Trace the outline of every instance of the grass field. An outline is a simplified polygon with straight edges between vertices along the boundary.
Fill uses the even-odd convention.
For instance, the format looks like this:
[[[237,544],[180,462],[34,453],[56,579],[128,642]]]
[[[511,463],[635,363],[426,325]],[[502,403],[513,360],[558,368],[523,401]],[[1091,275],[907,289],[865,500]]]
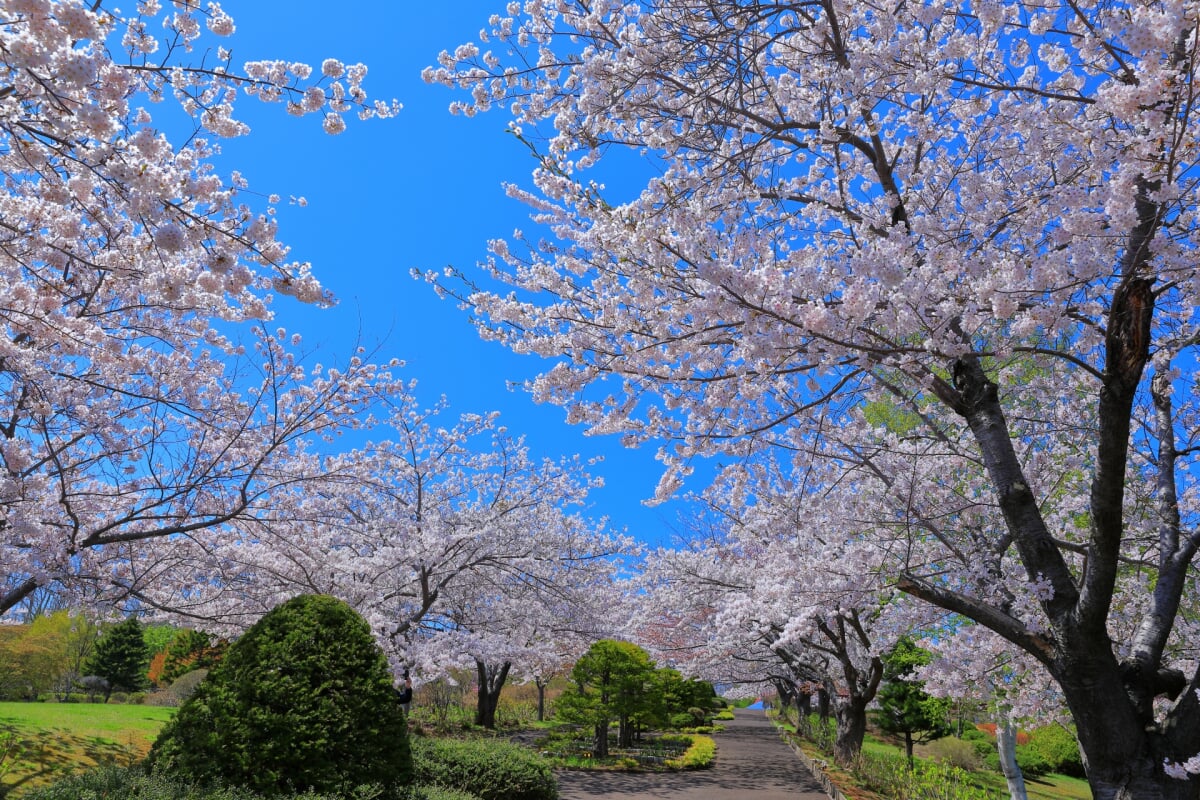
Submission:
[[[106,763],[129,764],[144,757],[158,732],[174,712],[174,708],[134,705],[76,703],[0,703],[0,736],[11,732],[17,743],[0,764],[0,797],[18,798],[22,789],[47,783],[64,774]]]
[[[1038,778],[1025,778],[1027,795],[1032,800],[1093,800],[1090,788],[1085,780],[1052,773]],[[1004,795],[1008,794],[1007,786],[1003,775],[998,772],[981,770],[972,775],[981,787]],[[904,751],[892,746],[891,753]],[[881,742],[880,747],[890,747]]]
[[[1057,774],[1052,774],[1034,779],[1026,778],[1026,789],[1029,800],[1092,800],[1092,794],[1086,781]],[[884,800],[874,793],[865,790],[858,786],[851,774],[830,764],[828,772],[847,797],[853,800]],[[1004,776],[998,772],[979,770],[971,774],[973,782],[981,788],[1003,797],[1008,794]],[[903,747],[868,734],[863,743],[863,752],[892,756],[903,755]],[[818,750],[810,743],[804,743],[811,756],[828,760],[829,755]],[[927,748],[918,745],[916,752],[918,759],[927,754]],[[791,724],[784,724],[783,728],[792,733],[795,729]],[[780,724],[776,717],[776,725]]]

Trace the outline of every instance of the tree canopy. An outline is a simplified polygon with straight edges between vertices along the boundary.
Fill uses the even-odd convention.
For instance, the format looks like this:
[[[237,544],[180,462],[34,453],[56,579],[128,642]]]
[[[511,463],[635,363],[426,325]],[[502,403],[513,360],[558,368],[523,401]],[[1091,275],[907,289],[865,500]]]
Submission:
[[[719,455],[747,504],[756,496],[755,461],[774,449],[798,497],[845,489],[876,501],[875,510],[820,537],[872,541],[897,558],[881,569],[908,595],[981,625],[1046,670],[1074,717],[1097,797],[1195,796],[1186,774],[1200,769],[1196,666],[1183,649],[1192,625],[1178,611],[1193,578],[1196,450],[1197,238],[1196,12],[1192,4],[922,0],[886,10],[855,0],[773,4],[669,0],[600,5],[569,2],[514,6],[493,18],[483,41],[444,52],[426,79],[468,90],[451,108],[466,113],[505,108],[515,132],[540,156],[529,187],[509,187],[555,235],[494,241],[485,275],[429,276],[472,308],[483,335],[556,362],[529,385],[536,398],[567,405],[569,419],[632,442],[658,442],[665,469],[658,496],[673,493],[698,457]],[[624,154],[638,154],[647,166],[632,190],[604,188]],[[818,461],[836,465],[833,481],[808,479]]]

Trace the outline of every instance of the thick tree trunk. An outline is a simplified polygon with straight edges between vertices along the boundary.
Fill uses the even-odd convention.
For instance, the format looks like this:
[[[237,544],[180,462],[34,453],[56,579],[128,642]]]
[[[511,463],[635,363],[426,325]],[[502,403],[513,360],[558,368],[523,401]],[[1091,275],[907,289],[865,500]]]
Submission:
[[[811,725],[810,716],[812,713],[812,694],[806,689],[803,688],[799,690],[797,697],[797,727],[799,731],[806,735],[811,734]]]
[[[608,731],[609,725],[607,721],[602,724],[597,724],[594,729],[593,746],[593,756],[596,758],[604,758],[608,756]]]
[[[791,712],[798,698],[796,687],[791,682],[776,678],[773,682],[777,694],[779,705],[779,713],[784,722],[791,722]],[[800,726],[800,720],[798,720],[796,725]]]
[[[478,696],[476,717],[475,724],[488,729],[496,729],[496,713],[499,697],[511,665],[508,661],[500,665],[491,665],[477,660]]]
[[[797,696],[797,710],[802,722],[806,724],[808,716],[812,713],[811,700],[811,695],[808,691],[800,690]]]
[[[618,732],[618,746],[627,748],[633,746],[634,732],[634,726],[631,720],[627,716],[622,716],[619,721]]]
[[[849,767],[857,758],[861,751],[867,725],[866,702],[854,699],[837,702],[835,710],[836,720],[836,729],[834,747],[834,760],[840,766]]]
[[[831,708],[830,697],[829,693],[826,689],[822,688],[817,691],[818,705],[818,716],[822,722],[826,721],[830,716]]]
[[[1027,794],[1023,776],[1016,759],[1017,730],[1011,720],[1006,720],[997,727],[997,745],[1001,769],[1005,777],[1011,800],[1027,800]]]

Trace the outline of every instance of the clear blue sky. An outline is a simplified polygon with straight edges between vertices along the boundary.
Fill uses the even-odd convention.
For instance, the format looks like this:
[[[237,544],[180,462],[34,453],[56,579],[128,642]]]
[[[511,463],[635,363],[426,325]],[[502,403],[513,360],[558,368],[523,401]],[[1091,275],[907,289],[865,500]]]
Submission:
[[[524,391],[507,389],[550,365],[530,357],[517,357],[496,344],[483,342],[453,301],[439,299],[427,285],[410,279],[410,271],[454,267],[469,271],[486,256],[485,241],[531,227],[526,207],[504,196],[504,181],[526,183],[534,162],[525,147],[505,132],[507,117],[501,112],[470,119],[450,115],[447,108],[456,95],[445,87],[424,85],[419,73],[442,51],[474,38],[492,13],[503,12],[505,0],[460,0],[454,3],[353,0],[338,4],[308,0],[225,0],[238,29],[231,41],[235,63],[260,58],[299,60],[318,66],[325,56],[368,64],[367,90],[373,98],[401,100],[405,108],[397,119],[362,122],[350,118],[348,131],[334,138],[321,133],[319,118],[289,118],[282,108],[243,98],[238,116],[252,125],[250,137],[224,142],[222,165],[242,170],[255,191],[307,197],[307,208],[280,207],[280,238],[293,246],[292,257],[313,262],[315,273],[340,301],[334,310],[312,311],[281,303],[279,322],[303,335],[307,345],[344,358],[359,338],[369,347],[381,343],[380,358],[399,357],[407,362],[406,375],[419,381],[418,396],[426,406],[445,394],[454,413],[498,410],[511,432],[524,434],[538,456],[603,455],[606,461],[595,469],[608,485],[594,494],[589,516],[605,516],[643,541],[667,543],[678,522],[679,504],[648,508],[640,502],[651,495],[660,472],[651,447],[625,451],[614,438],[584,437],[580,428],[565,425],[562,408],[535,405]]]

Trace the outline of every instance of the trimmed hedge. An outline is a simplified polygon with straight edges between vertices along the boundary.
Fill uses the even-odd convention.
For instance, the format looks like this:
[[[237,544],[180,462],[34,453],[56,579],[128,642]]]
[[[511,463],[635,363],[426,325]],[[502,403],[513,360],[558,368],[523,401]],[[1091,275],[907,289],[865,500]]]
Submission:
[[[420,785],[411,788],[409,794],[403,796],[403,800],[480,800],[479,796],[463,791],[435,786]]]
[[[32,789],[22,795],[25,800],[79,800],[83,798],[103,798],[107,800],[264,800],[263,796],[246,788],[203,786],[161,774],[149,774],[137,767],[127,768],[107,766],[63,778],[48,786]],[[304,793],[289,796],[291,800],[383,800],[395,797],[374,786],[362,786],[334,794]],[[461,800],[430,795],[428,800]],[[408,800],[407,796],[401,795],[397,800]]]
[[[108,766],[63,778],[51,785],[30,790],[22,795],[25,800],[80,800],[84,798],[103,798],[107,800],[264,800],[263,796],[245,788],[229,787],[204,787],[160,774],[148,774],[138,767],[126,768]],[[390,793],[377,786],[361,786],[337,793],[327,794],[307,792],[288,796],[289,800],[480,800],[476,795],[441,787],[413,785]]]
[[[687,750],[677,758],[666,761],[667,766],[673,769],[689,770],[709,767],[714,759],[716,752],[716,743],[710,736],[696,735],[685,737],[691,740]]]
[[[218,786],[241,786],[266,795],[291,794],[299,791],[334,792],[359,785],[401,786],[412,781],[406,719],[394,691],[389,667],[365,620],[346,603],[325,595],[302,595],[275,607],[238,639],[161,732],[148,757],[152,768],[183,781]]]
[[[539,755],[521,746],[494,740],[461,740],[414,737],[411,741],[415,782],[469,792],[484,800],[558,800],[558,787],[549,763]]]

